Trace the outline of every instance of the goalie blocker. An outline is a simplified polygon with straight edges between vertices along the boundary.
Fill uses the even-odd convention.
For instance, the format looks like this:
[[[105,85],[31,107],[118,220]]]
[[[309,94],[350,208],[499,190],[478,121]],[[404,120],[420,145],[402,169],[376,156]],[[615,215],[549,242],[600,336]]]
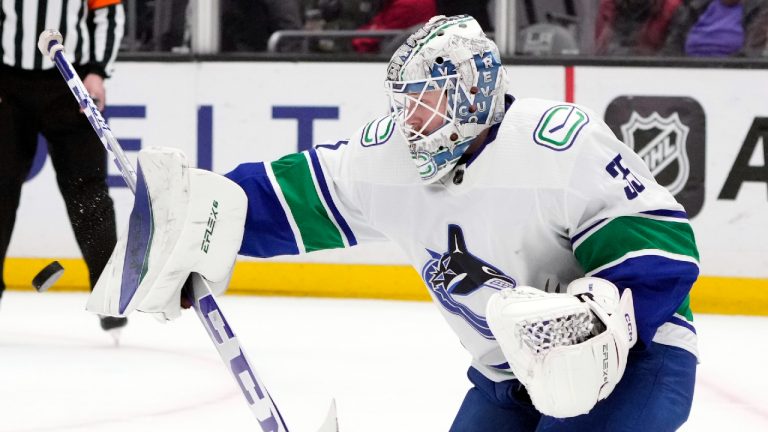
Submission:
[[[631,290],[625,289],[621,297],[616,286],[607,280],[591,277],[576,279],[568,285],[566,294],[550,294],[534,288],[525,286],[499,291],[492,296],[487,305],[487,321],[503,352],[515,377],[524,385],[536,409],[546,415],[558,418],[574,417],[589,412],[597,402],[608,397],[621,379],[625,370],[629,350],[636,342],[636,328]]]
[[[247,203],[247,199],[241,188],[227,178],[211,172],[189,167],[182,151],[170,148],[148,148],[139,152],[135,202],[130,217],[127,235],[121,236],[109,261],[88,300],[86,310],[103,315],[125,316],[134,310],[155,314],[160,318],[168,320],[179,317],[181,309],[180,300],[182,288],[190,273],[194,272],[204,276],[214,291],[223,291],[228,283],[242,239]]]

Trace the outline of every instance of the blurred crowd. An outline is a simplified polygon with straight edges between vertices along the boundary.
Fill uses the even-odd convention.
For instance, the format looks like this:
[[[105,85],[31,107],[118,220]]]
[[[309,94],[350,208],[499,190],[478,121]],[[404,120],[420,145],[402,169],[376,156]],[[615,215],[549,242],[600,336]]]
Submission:
[[[768,1],[764,0],[601,0],[595,31],[595,55],[650,55],[714,57],[735,56],[767,56],[766,37],[768,33]]]
[[[258,52],[262,51],[332,53],[347,52],[391,54],[406,36],[434,15],[471,14],[493,36],[496,1],[516,1],[516,54],[540,56],[549,55],[622,56],[768,57],[768,0],[408,0],[220,0],[220,46],[222,52]],[[189,51],[191,34],[189,26],[191,0],[124,0],[128,8],[128,21],[133,15],[135,23],[122,49],[136,51]],[[281,33],[269,43],[275,32],[288,30],[290,34]]]

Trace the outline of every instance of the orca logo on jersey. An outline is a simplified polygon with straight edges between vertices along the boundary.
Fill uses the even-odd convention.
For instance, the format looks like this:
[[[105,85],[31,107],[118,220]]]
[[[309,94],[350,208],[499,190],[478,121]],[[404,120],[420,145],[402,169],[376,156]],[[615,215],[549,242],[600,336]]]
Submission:
[[[424,266],[421,273],[423,279],[437,301],[448,311],[463,318],[469,325],[487,339],[494,339],[484,316],[486,304],[489,298],[495,291],[507,288],[514,288],[517,284],[514,279],[504,274],[501,270],[470,253],[466,245],[463,232],[460,226],[451,224],[448,228],[448,251],[442,254],[426,249],[431,257]]]

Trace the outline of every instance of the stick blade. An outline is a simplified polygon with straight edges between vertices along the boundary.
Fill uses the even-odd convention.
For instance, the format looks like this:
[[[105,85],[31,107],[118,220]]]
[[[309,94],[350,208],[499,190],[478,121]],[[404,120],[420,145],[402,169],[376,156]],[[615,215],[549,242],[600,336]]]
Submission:
[[[335,399],[332,399],[330,407],[325,420],[321,426],[318,430],[318,432],[337,432],[339,431],[337,415],[336,404]]]

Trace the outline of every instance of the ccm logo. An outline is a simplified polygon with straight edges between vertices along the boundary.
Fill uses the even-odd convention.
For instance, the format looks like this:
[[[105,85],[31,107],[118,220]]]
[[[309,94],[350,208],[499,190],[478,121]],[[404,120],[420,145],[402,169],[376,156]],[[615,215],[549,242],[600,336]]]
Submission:
[[[633,329],[630,315],[627,313],[625,313],[625,320],[627,324],[627,329],[630,343],[634,340]]]
[[[228,360],[230,370],[237,382],[251,409],[258,421],[262,432],[277,432],[281,430],[280,424],[271,409],[271,400],[266,391],[262,387],[240,347],[239,342],[221,313],[220,309],[211,296],[205,296],[200,299],[200,313],[204,316],[207,327],[212,334],[222,357]]]

